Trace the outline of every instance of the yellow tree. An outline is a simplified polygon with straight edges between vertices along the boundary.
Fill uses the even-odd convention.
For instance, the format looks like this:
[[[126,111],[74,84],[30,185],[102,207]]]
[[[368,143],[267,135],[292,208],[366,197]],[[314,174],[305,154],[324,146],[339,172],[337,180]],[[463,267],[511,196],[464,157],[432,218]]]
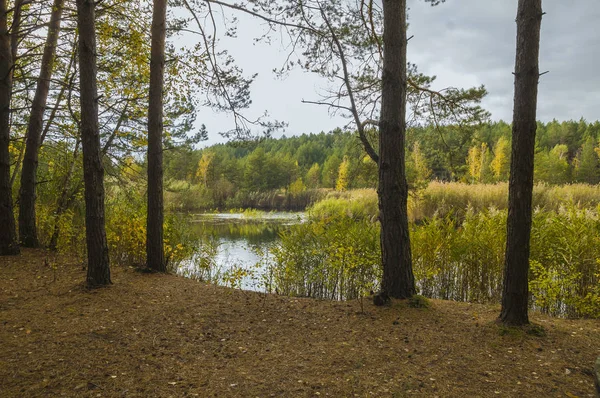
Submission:
[[[198,168],[196,173],[196,177],[201,180],[205,187],[209,186],[208,185],[209,170],[214,158],[214,152],[208,151],[204,151],[201,158],[199,161]]]
[[[504,137],[500,137],[494,149],[494,158],[491,163],[491,167],[494,175],[494,178],[498,181],[504,181],[508,179],[510,168],[510,148],[508,140]]]
[[[469,176],[472,183],[479,182],[481,175],[482,163],[481,159],[482,157],[482,153],[480,147],[474,146],[469,149],[467,160],[468,170]]]
[[[348,188],[349,180],[349,161],[347,156],[345,156],[342,162],[339,167],[338,172],[338,177],[336,183],[336,191],[344,191]]]

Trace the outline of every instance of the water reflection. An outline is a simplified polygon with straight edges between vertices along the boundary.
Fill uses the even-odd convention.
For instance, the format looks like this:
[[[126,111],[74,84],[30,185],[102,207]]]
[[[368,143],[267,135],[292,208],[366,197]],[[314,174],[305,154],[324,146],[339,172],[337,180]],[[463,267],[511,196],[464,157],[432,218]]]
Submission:
[[[198,244],[198,249],[189,259],[182,262],[178,268],[178,273],[184,276],[205,281],[249,290],[262,291],[270,291],[270,279],[269,271],[270,259],[268,255],[268,247],[279,240],[279,234],[291,225],[302,223],[306,218],[305,213],[274,213],[214,213],[193,215],[190,225],[190,232],[196,237]]]

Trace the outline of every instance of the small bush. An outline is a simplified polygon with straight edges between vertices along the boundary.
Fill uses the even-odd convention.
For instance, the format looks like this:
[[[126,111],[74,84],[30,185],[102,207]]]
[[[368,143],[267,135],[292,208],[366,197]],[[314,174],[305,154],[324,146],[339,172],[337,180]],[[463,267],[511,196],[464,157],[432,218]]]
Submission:
[[[431,305],[430,301],[425,297],[421,295],[415,295],[409,299],[408,302],[408,306],[412,308],[429,308]]]

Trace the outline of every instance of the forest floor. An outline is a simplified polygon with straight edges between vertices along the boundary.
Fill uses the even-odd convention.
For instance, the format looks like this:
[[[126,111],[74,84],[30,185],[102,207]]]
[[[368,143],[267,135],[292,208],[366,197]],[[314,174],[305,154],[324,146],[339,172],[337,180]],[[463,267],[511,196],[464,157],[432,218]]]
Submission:
[[[80,396],[85,397],[311,397],[315,396],[344,397],[593,397],[593,364],[600,353],[600,321],[555,319],[533,313],[531,317],[546,333],[540,336],[501,327],[495,322],[499,307],[432,300],[430,308],[412,308],[400,300],[387,307],[377,307],[366,301],[363,314],[359,301],[332,302],[247,292],[204,284],[172,275],[144,274],[129,268],[113,267],[113,286],[90,291],[83,288],[85,273],[80,265],[66,257],[56,257],[42,250],[24,250],[20,257],[0,257],[0,397]]]

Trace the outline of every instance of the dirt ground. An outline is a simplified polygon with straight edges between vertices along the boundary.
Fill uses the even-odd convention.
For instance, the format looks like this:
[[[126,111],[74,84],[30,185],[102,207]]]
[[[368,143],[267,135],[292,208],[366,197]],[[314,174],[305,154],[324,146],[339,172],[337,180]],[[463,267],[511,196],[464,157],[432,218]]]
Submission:
[[[82,287],[85,274],[80,263],[39,250],[25,250],[20,257],[0,257],[0,397],[80,396],[85,397],[323,397],[593,397],[593,363],[600,354],[600,320],[556,320],[534,313],[531,318],[546,331],[542,337],[500,327],[495,322],[499,307],[432,300],[430,308],[409,308],[406,302],[395,302],[389,307],[376,307],[367,302],[363,314],[359,302],[331,302],[246,292],[208,285],[170,275],[136,273],[133,269],[113,267],[113,286],[88,292]]]

